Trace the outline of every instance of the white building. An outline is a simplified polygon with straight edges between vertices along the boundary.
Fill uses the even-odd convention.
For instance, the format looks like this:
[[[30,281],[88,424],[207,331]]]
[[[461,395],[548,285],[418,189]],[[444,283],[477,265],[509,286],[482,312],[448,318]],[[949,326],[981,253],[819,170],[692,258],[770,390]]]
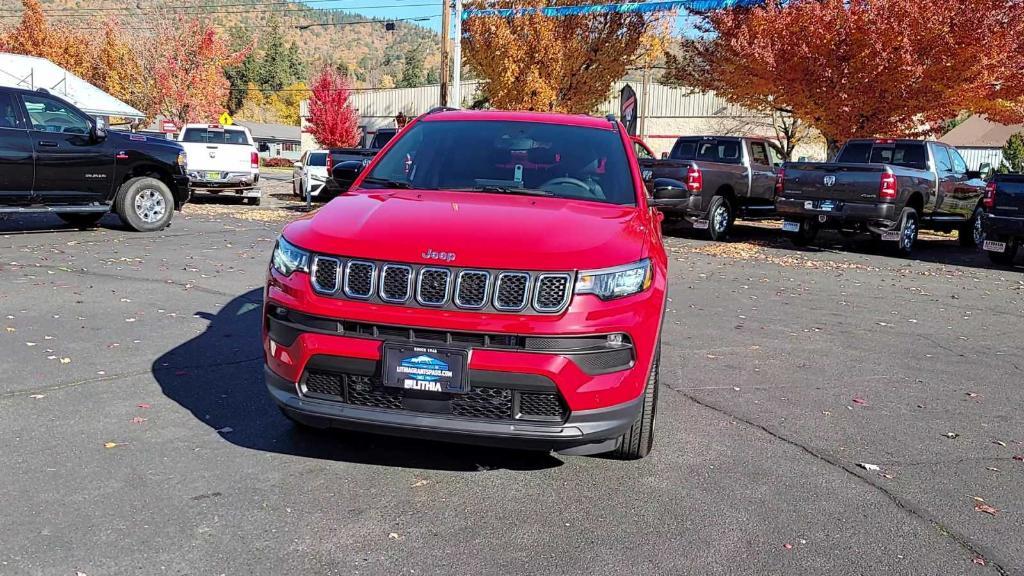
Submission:
[[[645,100],[640,82],[629,82],[640,100],[639,111],[642,129],[638,133],[656,153],[668,152],[677,137],[691,135],[746,135],[774,138],[769,117],[731,104],[712,93],[694,93],[690,90],[653,83],[649,84]],[[359,113],[364,133],[371,135],[380,128],[395,128],[395,117],[401,112],[411,119],[439,105],[439,86],[431,85],[415,88],[352,91],[349,103]],[[597,115],[619,114],[619,93],[627,83],[619,81],[612,86],[605,102],[598,108]],[[825,160],[826,150],[824,140],[801,144],[793,157]],[[479,98],[479,81],[463,82],[463,106],[468,107]],[[318,147],[315,141],[306,131],[308,115],[308,103],[303,101],[300,111],[303,126],[302,145],[304,150]]]
[[[145,114],[44,58],[0,52],[0,86],[12,87],[33,90],[42,88],[57,96],[66,100],[96,119],[103,125],[109,124],[109,119],[113,117],[129,119],[143,119]]]

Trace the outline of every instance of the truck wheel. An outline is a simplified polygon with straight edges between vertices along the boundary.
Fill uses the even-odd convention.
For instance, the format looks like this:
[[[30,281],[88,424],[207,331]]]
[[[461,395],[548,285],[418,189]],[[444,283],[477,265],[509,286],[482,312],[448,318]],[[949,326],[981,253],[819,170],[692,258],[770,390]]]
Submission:
[[[802,221],[799,231],[794,233],[790,234],[790,238],[793,244],[798,247],[807,247],[815,241],[819,231],[819,226],[814,222],[810,220]]]
[[[708,217],[709,221],[708,232],[711,240],[716,241],[722,241],[726,239],[731,229],[734,218],[733,209],[727,198],[717,195],[712,198],[708,212]]]
[[[1006,250],[1002,253],[987,251],[990,261],[994,264],[1001,266],[1012,266],[1014,262],[1016,254],[1018,250],[1019,244],[1018,240],[1014,238],[1006,238]]]
[[[628,431],[619,438],[618,447],[610,454],[614,458],[624,460],[635,460],[644,458],[649,454],[653,447],[655,419],[657,405],[659,382],[660,354],[660,344],[659,344],[644,393],[641,412]]]
[[[104,213],[89,212],[91,213],[57,213],[58,217],[66,223],[81,229],[86,229],[94,227],[97,222],[106,214]]]
[[[901,214],[900,223],[900,236],[897,246],[897,252],[900,256],[909,257],[918,238],[919,226],[919,219],[916,210],[912,208],[905,208]]]
[[[980,246],[984,243],[985,237],[985,233],[983,219],[983,209],[977,206],[970,220],[961,227],[958,232],[958,239],[961,246],[967,248],[975,248]]]
[[[151,177],[136,177],[125,182],[118,191],[114,203],[114,210],[128,226],[137,231],[148,232],[161,230],[170,224],[174,209],[174,199],[168,187],[161,181]]]

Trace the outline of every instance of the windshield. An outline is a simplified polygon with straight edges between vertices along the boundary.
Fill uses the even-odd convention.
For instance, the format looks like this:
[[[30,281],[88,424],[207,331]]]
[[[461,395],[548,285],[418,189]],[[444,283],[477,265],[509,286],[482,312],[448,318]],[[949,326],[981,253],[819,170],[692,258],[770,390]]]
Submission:
[[[196,143],[227,144],[248,145],[249,143],[244,131],[238,130],[233,130],[198,128],[186,128],[183,136],[182,141]]]
[[[635,204],[636,198],[626,151],[618,131],[555,124],[509,121],[424,121],[416,124],[385,154],[363,183],[364,188],[408,187],[423,190],[472,190],[490,193],[527,193],[618,204]]]

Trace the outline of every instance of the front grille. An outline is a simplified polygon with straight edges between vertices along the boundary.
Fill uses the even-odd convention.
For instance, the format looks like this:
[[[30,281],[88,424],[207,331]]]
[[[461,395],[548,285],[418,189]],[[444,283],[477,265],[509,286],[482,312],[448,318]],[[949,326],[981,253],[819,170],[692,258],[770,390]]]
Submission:
[[[477,310],[490,313],[545,314],[560,314],[569,306],[574,290],[574,274],[565,272],[551,272],[487,270],[350,259],[325,255],[314,255],[310,278],[311,285],[315,292],[327,296],[367,301],[372,303],[460,310]]]
[[[408,266],[394,265],[389,264],[382,267],[380,296],[383,300],[393,303],[404,303],[409,299],[412,285],[412,270]]]
[[[466,270],[459,273],[456,287],[455,304],[462,308],[478,309],[483,307],[486,303],[490,274],[485,271]]]
[[[348,403],[361,406],[390,409],[402,409],[402,395],[400,389],[391,389],[378,386],[379,380],[373,377],[349,374],[344,377],[348,392]]]
[[[345,268],[344,291],[347,296],[351,298],[366,299],[372,296],[374,290],[376,277],[375,276],[376,268],[373,263],[360,261],[349,261]]]
[[[547,274],[539,276],[536,286],[536,292],[534,296],[534,308],[539,312],[555,312],[559,311],[568,303],[569,295],[569,287],[571,280],[569,276],[564,274]]]
[[[504,420],[512,418],[512,391],[507,389],[493,388],[472,388],[470,393],[453,398],[451,402],[451,408],[454,415],[465,417]]]
[[[520,393],[519,408],[519,413],[520,417],[527,418],[531,416],[549,418],[563,419],[566,411],[564,405],[557,394],[545,393],[524,393]]]
[[[446,303],[448,299],[451,281],[451,271],[447,269],[437,268],[425,268],[420,271],[419,281],[417,289],[417,299],[420,304],[427,306],[442,306]]]
[[[492,386],[472,386],[467,394],[437,394],[432,403],[440,406],[441,410],[433,409],[429,413],[444,414],[471,419],[514,421],[562,422],[570,412],[557,392],[530,392]],[[312,369],[307,372],[303,381],[303,393],[311,397],[358,406],[398,411],[415,412],[416,402],[423,402],[423,392],[409,392],[410,396],[402,389],[381,386],[380,377]]]
[[[313,263],[313,285],[317,292],[332,294],[338,290],[339,278],[340,263],[337,259],[318,256]]]
[[[501,273],[496,282],[494,305],[496,309],[504,311],[518,311],[526,308],[527,300],[529,279],[529,275],[524,273]]]

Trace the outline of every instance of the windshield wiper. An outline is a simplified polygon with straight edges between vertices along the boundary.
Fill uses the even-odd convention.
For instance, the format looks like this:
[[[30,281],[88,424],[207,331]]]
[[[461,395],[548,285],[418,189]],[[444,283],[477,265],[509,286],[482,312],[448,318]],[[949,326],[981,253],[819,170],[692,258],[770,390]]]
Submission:
[[[518,194],[521,195],[548,196],[553,196],[553,193],[540,189],[525,188],[509,186],[487,185],[462,189],[461,190],[489,193]]]
[[[402,181],[388,179],[382,178],[368,177],[363,181],[375,184],[379,184],[389,188],[404,189],[412,189],[413,187],[410,183]]]

